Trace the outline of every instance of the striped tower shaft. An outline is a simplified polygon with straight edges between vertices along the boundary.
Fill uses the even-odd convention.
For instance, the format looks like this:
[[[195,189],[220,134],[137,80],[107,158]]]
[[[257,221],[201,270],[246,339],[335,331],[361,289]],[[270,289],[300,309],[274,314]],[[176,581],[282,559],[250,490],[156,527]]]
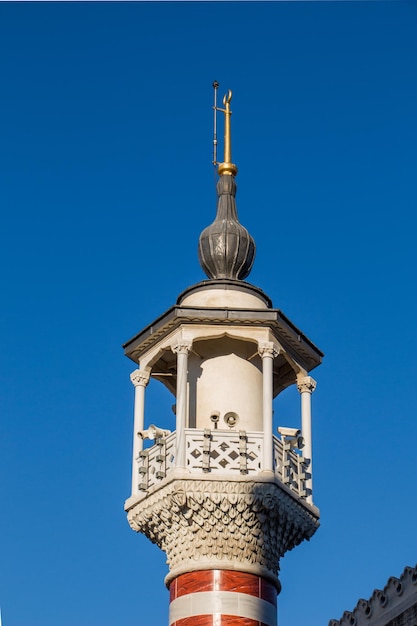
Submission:
[[[228,570],[204,570],[191,572],[180,575],[173,580],[169,586],[170,596],[169,626],[277,626],[277,591],[274,584],[262,577],[252,574]]]

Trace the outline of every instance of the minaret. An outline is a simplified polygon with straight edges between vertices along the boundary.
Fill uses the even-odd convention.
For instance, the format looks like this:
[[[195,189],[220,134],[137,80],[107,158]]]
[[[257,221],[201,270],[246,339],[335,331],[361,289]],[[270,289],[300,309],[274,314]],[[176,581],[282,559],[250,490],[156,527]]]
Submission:
[[[182,292],[174,306],[125,344],[125,354],[139,366],[131,375],[135,391],[132,493],[125,505],[129,523],[133,530],[143,533],[166,553],[169,571],[164,581],[170,592],[169,626],[277,626],[278,565],[282,555],[315,533],[320,513],[314,504],[312,491],[311,396],[316,384],[308,373],[322,361],[322,352],[278,309],[274,309],[268,295],[244,280],[250,272],[255,254],[255,242],[238,220],[235,200],[237,167],[231,161],[231,91],[224,99],[224,160],[219,166],[217,218],[201,234],[199,242],[199,260],[208,278]],[[145,389],[151,377],[165,385],[175,397],[175,429],[169,430],[145,423]],[[273,399],[289,385],[296,385],[300,393],[300,418],[295,415],[291,425],[278,425],[279,438],[273,431]]]

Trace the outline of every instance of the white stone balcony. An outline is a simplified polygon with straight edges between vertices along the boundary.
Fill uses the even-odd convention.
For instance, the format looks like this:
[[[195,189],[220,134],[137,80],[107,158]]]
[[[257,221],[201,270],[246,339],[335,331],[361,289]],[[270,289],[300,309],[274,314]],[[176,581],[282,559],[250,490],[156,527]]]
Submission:
[[[249,475],[253,477],[262,472],[264,434],[260,432],[191,429],[187,428],[185,432],[186,458],[186,467],[191,476],[205,474],[230,474],[230,478],[241,475]],[[172,432],[166,437],[157,438],[152,446],[141,451],[137,460],[138,475],[138,491],[144,495],[161,481],[168,476],[175,466],[176,433]],[[304,459],[300,451],[292,449],[290,443],[273,436],[274,471],[279,481],[299,497],[305,499],[310,495],[305,485],[310,475],[308,471],[309,460]]]

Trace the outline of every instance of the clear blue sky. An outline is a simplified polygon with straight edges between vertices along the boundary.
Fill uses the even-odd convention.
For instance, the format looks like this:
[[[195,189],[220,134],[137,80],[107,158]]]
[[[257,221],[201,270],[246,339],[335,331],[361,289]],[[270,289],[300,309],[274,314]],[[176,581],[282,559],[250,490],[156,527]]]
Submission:
[[[204,278],[195,254],[199,233],[215,216],[215,193],[211,160],[212,80],[233,91],[234,160],[238,165],[238,207],[240,219],[257,241],[257,257],[250,279],[326,353],[324,364],[313,373],[319,384],[313,398],[315,499],[322,512],[322,525],[315,537],[282,559],[279,626],[323,626],[417,560],[416,440],[417,320],[416,287],[417,6],[416,2],[194,3],[0,3],[0,121],[1,285],[0,596],[4,626],[87,626],[168,625],[164,554],[129,529],[122,506],[130,488],[133,389],[128,376],[134,365],[124,358],[120,345],[172,305],[182,289]],[[147,421],[162,424],[169,419],[171,398],[154,383],[147,397]],[[287,391],[274,407],[278,423],[296,424],[299,418],[297,393]]]

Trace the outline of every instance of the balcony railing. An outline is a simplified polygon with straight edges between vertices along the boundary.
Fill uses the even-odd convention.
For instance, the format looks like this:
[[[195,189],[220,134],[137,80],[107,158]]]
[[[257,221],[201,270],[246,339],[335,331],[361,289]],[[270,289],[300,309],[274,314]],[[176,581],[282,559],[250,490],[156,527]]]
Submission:
[[[262,472],[263,432],[213,430],[185,429],[187,468],[192,475],[204,473],[242,475],[255,475]],[[173,432],[166,437],[158,438],[152,446],[140,452],[138,460],[138,485],[139,491],[145,492],[166,477],[175,466],[175,455],[176,433]],[[273,436],[274,470],[278,479],[299,497],[306,498],[308,494],[305,483],[308,476],[308,461],[304,459],[300,451],[292,449],[290,443]]]

